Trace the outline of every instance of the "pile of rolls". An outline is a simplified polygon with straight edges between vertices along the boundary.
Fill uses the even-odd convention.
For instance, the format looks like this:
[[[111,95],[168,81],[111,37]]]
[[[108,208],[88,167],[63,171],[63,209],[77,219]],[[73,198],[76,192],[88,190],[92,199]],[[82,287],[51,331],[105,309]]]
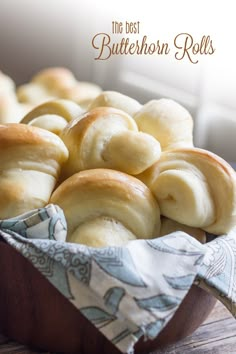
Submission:
[[[0,208],[0,219],[7,219],[50,203],[58,204],[63,210],[68,224],[67,241],[80,243],[95,247],[123,245],[135,239],[146,239],[162,236],[173,231],[183,230],[202,242],[206,241],[206,232],[216,235],[226,234],[236,223],[236,174],[228,163],[218,156],[208,151],[193,146],[193,120],[188,111],[175,101],[168,99],[153,100],[143,105],[129,97],[115,91],[103,91],[97,86],[91,83],[78,82],[69,70],[62,68],[51,68],[40,71],[30,82],[15,89],[13,81],[4,74],[0,74],[0,195],[2,202]]]

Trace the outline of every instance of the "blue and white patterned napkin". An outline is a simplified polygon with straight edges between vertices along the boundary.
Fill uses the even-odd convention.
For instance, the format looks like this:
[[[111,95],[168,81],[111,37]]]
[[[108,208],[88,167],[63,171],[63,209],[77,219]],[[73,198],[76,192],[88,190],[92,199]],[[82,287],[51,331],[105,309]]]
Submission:
[[[150,240],[139,240],[131,241],[126,247],[108,247],[99,249],[65,242],[67,228],[65,218],[61,209],[53,204],[17,217],[0,222],[0,235],[6,242],[17,250],[25,257],[71,302],[123,353],[132,353],[134,345],[142,335],[151,339],[157,336],[172,317],[190,288],[194,281],[203,288],[211,292],[223,302],[234,315],[236,312],[236,234],[232,231],[228,236],[220,237],[204,246],[186,233],[176,232],[163,237]]]
[[[236,319],[236,229],[232,229],[227,235],[221,236],[210,242],[204,245],[207,251],[200,268],[196,279],[195,284],[211,293],[223,303],[229,310]]]

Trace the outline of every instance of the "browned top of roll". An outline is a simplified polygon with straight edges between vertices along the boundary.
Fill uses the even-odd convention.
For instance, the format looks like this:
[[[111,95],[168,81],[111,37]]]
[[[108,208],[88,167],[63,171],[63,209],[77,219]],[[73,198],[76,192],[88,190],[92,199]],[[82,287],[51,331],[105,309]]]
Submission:
[[[71,71],[65,68],[61,67],[50,67],[52,68],[47,68],[43,70],[38,73],[33,77],[32,82],[42,84],[49,88],[54,88],[55,86],[59,87],[63,85],[63,87],[66,86],[71,86],[72,83],[75,83],[75,79],[74,76]]]
[[[59,137],[52,133],[43,129],[36,127],[26,125],[22,124],[12,123],[13,124],[0,125],[0,150],[1,152],[8,148],[12,147],[16,147],[16,151],[18,146],[29,146],[29,150],[31,146],[42,146],[46,149],[45,153],[50,151],[51,148],[53,148],[53,154],[58,154],[59,159],[64,161],[68,158],[68,153],[67,149],[62,141]],[[31,152],[26,148],[25,155],[29,154]]]
[[[71,193],[76,193],[78,186],[82,190],[94,186],[99,193],[102,188],[111,189],[112,192],[116,192],[122,189],[122,193],[126,192],[125,193],[127,200],[132,198],[136,195],[142,196],[147,198],[151,200],[153,204],[155,204],[152,193],[146,185],[135,177],[129,175],[119,171],[99,168],[101,169],[97,169],[85,170],[73,175],[61,184],[59,188],[56,189],[52,197],[53,201],[54,200],[60,199],[61,196],[69,195]]]

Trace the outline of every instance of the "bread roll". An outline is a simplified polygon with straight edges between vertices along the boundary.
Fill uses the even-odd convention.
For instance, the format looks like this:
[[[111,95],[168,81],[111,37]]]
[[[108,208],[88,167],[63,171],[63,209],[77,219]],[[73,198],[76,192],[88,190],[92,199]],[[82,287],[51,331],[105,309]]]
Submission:
[[[58,67],[45,69],[41,71],[33,77],[31,82],[22,86],[18,87],[17,92],[18,99],[22,102],[29,102],[35,105],[40,104],[48,100],[51,100],[56,98],[69,99],[83,105],[87,104],[91,101],[101,92],[101,88],[96,85],[91,83],[81,82],[77,81],[73,74],[67,69]]]
[[[30,83],[22,85],[17,88],[17,95],[20,102],[29,102],[35,105],[38,105],[48,100],[51,100],[57,98],[57,90],[66,87],[70,87],[75,85],[76,81],[72,73],[68,70],[64,68],[49,68],[41,71],[33,77]]]
[[[32,110],[22,119],[21,123],[36,126],[50,131],[58,135],[59,135],[63,129],[67,124],[69,122],[79,116],[83,111],[76,103],[68,100],[58,99],[57,100],[49,101],[40,105],[36,107]]]
[[[93,83],[77,81],[73,74],[67,69],[63,68],[50,68],[44,70],[40,72],[33,78],[33,82],[45,87],[49,92],[53,93],[57,97],[71,100],[76,102],[83,106],[87,106],[101,91],[101,88]]]
[[[232,227],[236,225],[236,175],[234,169],[222,159],[216,155],[206,150],[194,148],[184,149],[176,149],[162,153],[161,159],[149,169],[142,174],[138,176],[142,181],[148,185],[155,195],[160,206],[161,214],[180,223],[194,227],[200,228],[216,235],[220,235],[228,232]]]
[[[19,104],[14,93],[10,93],[12,94],[0,94],[0,124],[14,123],[18,123],[23,117],[31,108],[31,106],[27,104]]]
[[[46,205],[58,179],[61,167],[68,157],[68,151],[60,138],[53,134],[42,129],[21,124],[0,125],[0,198],[1,202],[0,209],[0,219],[6,219],[18,215],[35,208],[39,208]]]
[[[185,232],[193,237],[202,243],[206,243],[206,234],[202,229],[196,228],[181,224],[173,220],[163,217],[161,219],[161,227],[160,236],[164,236],[171,233],[178,231],[182,231]]]
[[[15,92],[15,84],[13,80],[8,76],[4,74],[4,73],[0,71],[0,96],[3,95],[7,94],[11,94]]]
[[[15,91],[15,84],[13,80],[11,78],[4,74],[0,71],[0,124],[13,123],[18,123],[26,113],[30,110],[31,106],[30,106],[26,104],[20,104],[17,99]]]
[[[86,82],[78,81],[75,86],[69,88],[65,88],[58,90],[58,97],[69,99],[79,104],[82,108],[87,110],[91,102],[100,94],[101,90],[101,89],[98,85],[88,82]]]
[[[160,142],[162,150],[168,150],[179,147],[193,147],[193,122],[191,116],[187,110],[175,101],[168,99],[161,99],[159,100],[153,100],[144,105],[139,112],[138,112],[133,116],[140,130],[153,136]]]
[[[140,173],[150,166],[159,159],[161,151],[159,143],[151,136],[138,131],[135,121],[126,113],[120,110],[106,107],[101,107],[92,110],[69,123],[61,133],[61,137],[68,149],[70,154],[68,161],[63,168],[63,174],[64,178],[82,170],[96,168],[109,168],[119,170],[134,175]]]
[[[93,169],[80,172],[72,176],[61,184],[54,192],[49,202],[59,205],[64,211],[68,226],[68,230],[67,241],[82,243],[91,246],[97,247],[117,245],[122,245],[135,238],[151,238],[159,235],[160,227],[160,214],[158,205],[149,189],[143,183],[137,179],[124,173],[112,170],[104,169]]]
[[[33,83],[41,85],[50,91],[57,91],[58,89],[69,88],[76,84],[77,81],[71,71],[65,68],[61,67],[50,67],[52,68],[47,68],[42,70],[35,75],[32,79]]]
[[[141,104],[137,101],[129,97],[118,92],[112,91],[103,91],[93,100],[88,108],[88,111],[97,107],[111,107],[122,110],[130,115],[130,116],[134,116],[141,108]]]

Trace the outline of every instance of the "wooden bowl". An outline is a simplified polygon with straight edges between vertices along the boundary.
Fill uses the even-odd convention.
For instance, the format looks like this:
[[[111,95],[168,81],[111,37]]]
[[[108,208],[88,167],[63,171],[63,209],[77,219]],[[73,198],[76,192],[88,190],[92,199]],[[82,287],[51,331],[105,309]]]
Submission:
[[[4,242],[0,242],[0,331],[10,338],[33,347],[53,352],[74,353],[86,354],[90,353],[97,354],[116,354],[120,353],[94,326],[35,269],[28,260]],[[213,308],[216,301],[214,297],[197,287],[193,285],[172,319],[155,340],[144,342],[142,338],[135,346],[135,353],[147,353],[160,347],[177,341],[189,335],[201,325]]]

